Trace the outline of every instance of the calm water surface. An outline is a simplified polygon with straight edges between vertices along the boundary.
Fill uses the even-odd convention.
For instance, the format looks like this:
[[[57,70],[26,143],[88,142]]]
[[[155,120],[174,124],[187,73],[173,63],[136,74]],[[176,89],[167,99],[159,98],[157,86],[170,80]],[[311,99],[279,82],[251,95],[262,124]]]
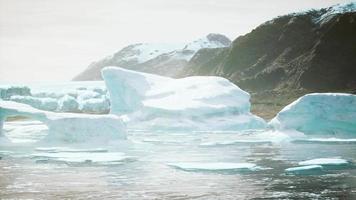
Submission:
[[[356,169],[352,167],[338,170],[332,170],[320,175],[310,175],[306,176],[286,175],[284,169],[297,166],[299,161],[316,158],[339,157],[356,163],[356,143],[306,143],[281,140],[270,142],[264,141],[274,136],[259,131],[240,133],[234,132],[226,133],[151,133],[135,131],[130,131],[127,142],[113,142],[108,145],[58,144],[32,143],[45,135],[45,129],[39,123],[31,123],[23,124],[15,122],[5,124],[6,135],[13,140],[14,144],[0,146],[0,199],[136,199],[356,199]],[[261,167],[261,170],[247,172],[235,171],[188,171],[172,167],[167,164],[176,162],[222,162],[253,163]],[[108,158],[108,162],[98,162],[65,160],[45,159],[35,155],[44,151],[35,148],[46,148],[55,146],[64,147],[77,150],[81,148],[84,152],[69,152],[70,155],[75,154],[78,159],[93,154]],[[124,153],[127,158],[120,161],[110,162],[110,157],[115,152]],[[94,152],[85,152],[95,147]],[[242,140],[233,144],[228,142]],[[59,152],[44,152],[55,154]],[[256,142],[243,142],[247,140]]]

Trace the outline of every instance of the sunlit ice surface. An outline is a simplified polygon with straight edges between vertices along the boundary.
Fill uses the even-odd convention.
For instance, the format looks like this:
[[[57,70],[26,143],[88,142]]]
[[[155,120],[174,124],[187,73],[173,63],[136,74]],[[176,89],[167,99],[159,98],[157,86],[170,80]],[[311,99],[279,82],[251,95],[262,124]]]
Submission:
[[[112,141],[107,144],[50,143],[41,141],[47,134],[46,126],[40,122],[29,120],[5,121],[4,128],[5,134],[12,142],[2,144],[0,148],[0,198],[29,198],[42,199],[65,198],[79,198],[92,199],[103,198],[126,199],[281,199],[331,199],[335,198],[354,199],[356,195],[356,171],[352,164],[338,168],[324,170],[320,173],[302,174],[289,174],[284,171],[288,168],[299,167],[301,162],[321,158],[324,163],[329,160],[344,159],[351,163],[356,162],[356,146],[350,138],[346,139],[329,137],[321,138],[315,138],[293,133],[283,132],[252,130],[236,132],[232,131],[217,132],[157,132],[151,131],[129,130],[127,141]]]

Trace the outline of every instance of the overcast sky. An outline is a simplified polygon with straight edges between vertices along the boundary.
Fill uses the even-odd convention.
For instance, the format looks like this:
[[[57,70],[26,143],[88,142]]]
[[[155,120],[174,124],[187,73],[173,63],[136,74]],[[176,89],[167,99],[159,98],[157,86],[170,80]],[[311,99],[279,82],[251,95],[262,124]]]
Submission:
[[[240,35],[245,34],[263,22],[280,15],[312,8],[326,7],[341,2],[351,2],[347,0],[126,0],[0,0],[0,81],[32,81],[69,80],[88,66],[91,62],[112,54],[128,44],[139,42],[187,42],[203,36],[209,33],[221,33],[233,39]]]

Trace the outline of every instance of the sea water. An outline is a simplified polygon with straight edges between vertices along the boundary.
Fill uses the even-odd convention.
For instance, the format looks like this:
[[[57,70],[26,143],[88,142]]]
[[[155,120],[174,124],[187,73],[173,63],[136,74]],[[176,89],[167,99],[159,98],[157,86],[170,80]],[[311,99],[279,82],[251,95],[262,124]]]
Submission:
[[[285,169],[298,166],[299,162],[311,159],[324,158],[343,158],[351,163],[356,163],[356,145],[354,139],[328,138],[300,138],[296,139],[288,134],[253,130],[241,132],[150,132],[134,130],[129,130],[127,141],[113,141],[108,144],[87,144],[51,143],[40,141],[47,134],[45,125],[35,121],[14,121],[6,122],[4,127],[5,135],[13,142],[0,145],[0,199],[127,199],[356,199],[356,170],[352,164],[345,167],[326,170],[321,173],[302,175],[286,173]]]

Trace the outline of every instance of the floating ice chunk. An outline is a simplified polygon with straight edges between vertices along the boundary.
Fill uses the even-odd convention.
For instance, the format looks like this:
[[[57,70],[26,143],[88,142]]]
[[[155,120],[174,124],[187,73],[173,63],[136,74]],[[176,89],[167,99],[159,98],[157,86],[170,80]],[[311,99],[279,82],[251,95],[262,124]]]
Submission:
[[[119,152],[113,152],[99,153],[89,152],[91,153],[85,152],[61,152],[59,153],[40,153],[32,154],[33,158],[41,160],[46,159],[53,161],[57,161],[73,163],[109,163],[114,162],[116,163],[125,161],[131,158],[132,157],[127,156],[123,153]]]
[[[243,171],[255,171],[261,169],[261,168],[256,165],[252,163],[240,163],[220,162],[212,162],[208,163],[200,162],[179,162],[175,163],[169,163],[166,165],[176,168],[187,171]]]
[[[219,77],[189,77],[180,79],[176,79],[150,74],[132,71],[116,67],[107,67],[102,70],[102,74],[110,94],[111,108],[111,113],[121,115],[126,121],[129,127],[137,129],[172,130],[235,130],[265,128],[265,124],[264,120],[250,113],[250,95],[226,79]]]
[[[200,146],[222,146],[233,145],[250,144],[271,144],[271,141],[265,140],[229,140],[231,141],[227,141],[209,142],[201,143]]]
[[[332,138],[312,138],[308,139],[302,139],[293,141],[293,142],[298,143],[317,143],[334,144],[355,144],[356,142],[356,138],[352,139],[333,138]]]
[[[338,135],[352,135],[356,133],[356,95],[337,93],[317,93],[313,94],[309,94],[304,96],[287,106],[281,111],[277,115],[274,119],[271,120],[270,125],[278,129],[293,129],[308,134],[318,134],[323,135],[327,134]]]
[[[10,116],[22,116],[31,118],[42,122],[48,126],[48,134],[45,139],[57,141],[76,142],[107,142],[114,139],[126,139],[126,133],[124,125],[118,116],[114,115],[92,115],[86,114],[64,113],[57,113],[39,110],[28,105],[9,101],[0,101],[0,136],[3,136],[3,124],[5,119]]]
[[[314,159],[300,162],[297,164],[302,165],[320,165],[324,166],[341,165],[349,165],[350,163],[350,162],[344,159],[336,158],[317,158],[319,159]]]
[[[104,152],[108,152],[108,150],[106,149],[101,148],[83,149],[76,149],[65,147],[40,147],[35,149],[36,151],[52,153],[65,152],[73,152],[71,153],[78,152],[76,153],[83,152],[95,152],[99,153],[99,152],[103,153]]]
[[[306,175],[315,175],[322,174],[323,172],[323,167],[320,165],[308,165],[306,166],[294,167],[285,169],[286,174]]]

